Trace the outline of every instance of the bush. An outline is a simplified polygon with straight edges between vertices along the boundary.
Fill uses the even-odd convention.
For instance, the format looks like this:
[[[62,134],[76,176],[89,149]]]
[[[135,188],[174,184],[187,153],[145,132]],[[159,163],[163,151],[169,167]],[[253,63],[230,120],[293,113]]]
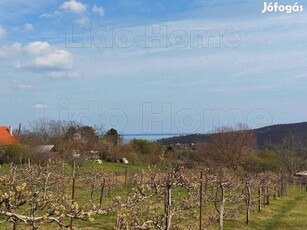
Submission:
[[[156,164],[160,161],[160,158],[164,152],[164,148],[162,144],[157,142],[151,142],[146,140],[140,139],[135,139],[131,141],[132,146],[136,153],[138,153],[140,160],[147,163]]]
[[[29,152],[30,152],[27,146],[20,144],[16,144],[12,145],[0,146],[0,162],[1,164],[8,163],[25,163],[30,156]]]

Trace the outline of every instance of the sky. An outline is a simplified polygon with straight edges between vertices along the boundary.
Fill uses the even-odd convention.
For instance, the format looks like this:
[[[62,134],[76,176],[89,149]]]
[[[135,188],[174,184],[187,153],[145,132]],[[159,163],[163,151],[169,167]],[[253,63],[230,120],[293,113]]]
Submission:
[[[41,119],[58,120],[73,120],[88,125],[104,126],[105,130],[113,127],[123,134],[172,134],[205,133],[224,125],[231,126],[237,123],[244,123],[253,128],[274,124],[300,122],[307,121],[307,90],[307,12],[293,12],[288,14],[284,12],[262,13],[265,1],[239,0],[168,0],[117,0],[41,0],[37,2],[21,0],[0,0],[0,125],[17,127],[20,122],[23,127],[28,127],[31,122]],[[296,1],[279,1],[279,5],[293,5]],[[303,5],[304,1],[297,2]]]

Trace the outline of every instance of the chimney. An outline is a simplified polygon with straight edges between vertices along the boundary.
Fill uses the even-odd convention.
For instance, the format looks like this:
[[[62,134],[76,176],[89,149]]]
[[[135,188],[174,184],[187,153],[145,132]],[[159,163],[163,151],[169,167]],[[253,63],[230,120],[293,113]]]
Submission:
[[[9,131],[11,136],[13,136],[13,131],[12,126],[9,126]]]

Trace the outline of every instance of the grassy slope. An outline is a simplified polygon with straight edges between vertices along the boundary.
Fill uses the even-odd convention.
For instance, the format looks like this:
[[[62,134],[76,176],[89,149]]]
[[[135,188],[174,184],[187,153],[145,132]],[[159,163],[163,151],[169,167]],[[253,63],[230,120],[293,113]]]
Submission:
[[[278,198],[277,200],[271,200],[271,204],[265,207],[263,211],[259,214],[255,205],[252,210],[251,217],[251,221],[248,227],[245,223],[245,215],[244,211],[238,218],[225,220],[225,229],[238,229],[247,230],[251,229],[260,230],[300,230],[307,229],[307,193],[301,192],[295,187],[290,187],[289,195],[282,198]],[[216,225],[209,229],[217,229],[217,225]]]

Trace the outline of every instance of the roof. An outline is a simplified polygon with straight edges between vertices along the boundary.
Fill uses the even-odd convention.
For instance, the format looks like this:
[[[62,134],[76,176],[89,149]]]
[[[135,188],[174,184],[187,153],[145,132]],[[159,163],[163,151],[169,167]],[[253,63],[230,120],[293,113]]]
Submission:
[[[11,136],[10,129],[10,128],[6,126],[0,126],[0,145],[10,145],[18,143],[17,139],[12,134]]]
[[[36,147],[34,151],[34,152],[39,153],[45,153],[58,152],[58,151],[55,147],[55,145],[40,145]]]

